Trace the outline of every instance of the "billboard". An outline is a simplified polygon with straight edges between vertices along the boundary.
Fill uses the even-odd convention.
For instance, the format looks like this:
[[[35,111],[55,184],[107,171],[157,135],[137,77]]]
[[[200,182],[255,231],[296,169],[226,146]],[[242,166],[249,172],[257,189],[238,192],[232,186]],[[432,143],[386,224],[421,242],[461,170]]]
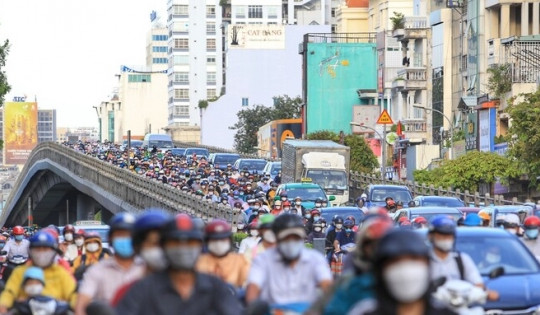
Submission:
[[[361,102],[357,90],[377,90],[377,52],[375,43],[308,43],[306,51],[304,52],[306,61],[305,67],[306,90],[306,133],[310,133],[323,130],[328,130],[337,132],[350,130],[350,124],[353,120],[353,107]]]
[[[37,103],[33,102],[6,102],[4,109],[4,136],[5,158],[5,164],[24,164],[28,158],[31,152],[38,142],[37,125],[37,118],[38,114]]]
[[[364,128],[357,126],[352,125],[352,133],[370,133],[374,132],[370,128],[378,129],[377,121],[381,113],[381,109],[379,105],[357,105],[353,107],[353,114],[352,121],[355,123],[361,124],[369,128]]]
[[[495,111],[494,107],[489,109],[478,110],[478,139],[479,151],[490,152],[494,150],[494,138],[496,129],[495,128]]]
[[[276,25],[272,24],[268,25],[256,24],[232,25],[228,24],[227,47],[230,49],[285,49],[285,25]]]

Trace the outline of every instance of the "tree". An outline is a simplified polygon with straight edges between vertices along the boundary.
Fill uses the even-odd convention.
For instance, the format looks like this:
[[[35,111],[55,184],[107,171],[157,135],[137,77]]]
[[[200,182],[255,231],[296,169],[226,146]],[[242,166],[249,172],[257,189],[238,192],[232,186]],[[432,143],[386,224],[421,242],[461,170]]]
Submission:
[[[393,14],[392,18],[391,16],[390,18],[392,25],[392,30],[394,31],[398,29],[403,29],[405,26],[405,17],[403,13],[394,11]]]
[[[364,138],[357,135],[350,134],[345,136],[344,143],[345,145],[350,147],[350,167],[351,171],[370,173],[379,166],[377,159],[373,152],[366,142]],[[308,134],[307,137],[310,140],[331,140],[339,144],[340,137],[339,134],[331,131],[324,130]]]
[[[299,97],[292,98],[287,95],[280,96],[274,97],[274,104],[272,113],[271,120],[283,119],[296,118],[300,118],[301,112],[301,106],[303,102],[301,98]]]
[[[11,89],[11,88],[7,81],[7,76],[4,70],[2,69],[5,67],[6,63],[7,56],[9,52],[9,40],[5,40],[4,44],[0,44],[0,107],[3,106],[4,102],[4,97]]]
[[[492,184],[499,178],[503,181],[519,176],[520,172],[517,164],[512,159],[489,152],[472,151],[454,160],[447,160],[438,168],[431,170],[418,170],[414,172],[414,177],[416,182],[437,187],[451,187],[462,190],[477,191],[480,183]]]
[[[487,85],[490,92],[492,92],[496,97],[500,99],[505,94],[511,91],[512,85],[510,70],[510,64],[503,64],[499,65],[493,65],[487,69],[489,76]]]
[[[506,110],[512,119],[509,131],[509,148],[508,155],[516,160],[519,165],[522,169],[524,174],[528,174],[531,187],[539,187],[540,183],[537,178],[540,176],[540,127],[539,123],[540,119],[540,89],[533,93],[523,94],[509,100],[509,105]]]

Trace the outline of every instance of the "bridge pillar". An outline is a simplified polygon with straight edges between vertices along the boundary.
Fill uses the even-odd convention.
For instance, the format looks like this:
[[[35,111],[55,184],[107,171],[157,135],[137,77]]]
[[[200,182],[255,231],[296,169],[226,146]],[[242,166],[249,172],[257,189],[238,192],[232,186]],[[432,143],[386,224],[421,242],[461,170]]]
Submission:
[[[76,202],[76,206],[77,220],[94,220],[95,210],[97,204],[94,199],[86,195],[82,194],[78,194],[77,197]]]

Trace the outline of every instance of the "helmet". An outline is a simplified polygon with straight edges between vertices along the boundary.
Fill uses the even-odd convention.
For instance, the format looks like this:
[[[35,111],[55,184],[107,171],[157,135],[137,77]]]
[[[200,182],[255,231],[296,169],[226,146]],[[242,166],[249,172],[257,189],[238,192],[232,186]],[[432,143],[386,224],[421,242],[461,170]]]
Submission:
[[[7,241],[7,237],[6,237],[2,235],[0,235],[0,243],[5,243]]]
[[[42,231],[47,233],[53,236],[56,242],[58,242],[59,238],[59,235],[55,229],[48,227],[43,229],[42,230]]]
[[[46,247],[51,248],[56,250],[58,249],[58,245],[55,239],[51,234],[44,231],[39,231],[31,237],[29,241],[30,241],[30,248],[39,247]]]
[[[429,233],[452,234],[453,236],[456,232],[456,225],[455,221],[448,216],[446,215],[437,215],[431,220],[429,228]]]
[[[311,215],[313,216],[317,214],[318,215],[320,215],[320,211],[318,209],[314,209],[310,211]]]
[[[288,207],[286,206],[290,207],[291,205],[291,203],[287,200],[288,201],[283,201],[282,206],[284,207]]]
[[[480,226],[482,222],[482,220],[478,214],[474,213],[469,213],[471,214],[468,214],[463,222],[464,225],[467,226]]]
[[[278,240],[282,239],[290,235],[297,235],[304,239],[305,233],[303,221],[301,217],[297,215],[293,214],[286,213],[278,216],[277,217],[272,225],[272,230],[276,236]]]
[[[277,206],[282,206],[282,201],[279,199],[278,199],[274,201],[274,207]]]
[[[86,235],[86,234],[84,229],[80,229],[76,232],[76,236],[75,234],[74,237],[79,236],[85,237]]]
[[[340,216],[335,216],[332,221],[333,221],[334,224],[342,224],[344,223],[344,219]]]
[[[315,201],[315,203],[321,203],[325,201],[322,197],[317,197]]]
[[[353,224],[356,224],[356,220],[354,216],[350,215],[351,216],[347,216],[346,219],[347,220],[349,220],[353,222]]]
[[[24,283],[29,279],[38,280],[44,284],[45,284],[44,273],[42,268],[31,266],[32,267],[28,267],[24,273],[23,278],[23,283]]]
[[[23,235],[25,232],[24,228],[21,226],[15,226],[12,231],[13,235]]]
[[[387,206],[390,207],[396,206],[396,204],[394,200],[392,199],[390,199],[386,201]]]
[[[263,214],[265,215],[261,215],[258,220],[258,229],[270,229],[275,219],[275,217],[271,214]]]
[[[69,224],[67,226],[66,224],[62,232],[63,234],[64,235],[69,232],[71,233],[75,233],[75,229],[73,225]]]
[[[161,238],[162,242],[168,240],[174,239],[175,240],[198,240],[202,241],[203,237],[202,231],[196,227],[192,220],[190,216],[182,213],[177,215],[174,219],[170,220],[163,228]]]
[[[237,207],[242,207],[242,203],[238,201],[234,203],[234,207],[236,208]]]
[[[156,209],[149,209],[149,210],[139,215],[136,220],[134,224],[133,231],[133,245],[137,246],[141,244],[146,236],[147,232],[154,230],[158,230],[162,228],[169,220],[169,216],[164,212],[160,210]]]
[[[344,227],[346,228],[350,228],[354,227],[354,225],[353,221],[349,220],[345,220],[343,224]]]
[[[379,241],[375,255],[374,266],[383,266],[384,262],[401,256],[408,255],[423,257],[429,257],[429,250],[422,236],[414,231],[406,229],[392,229],[385,235]]]
[[[540,218],[539,218],[535,216],[528,216],[524,221],[524,225],[525,229],[531,229],[540,227]]]
[[[136,218],[132,214],[125,212],[117,214],[111,219],[109,223],[110,229],[109,234],[116,230],[132,230],[136,221]]]
[[[422,224],[426,224],[428,223],[426,219],[422,216],[419,216],[415,218],[412,222],[412,223],[420,225]]]
[[[279,196],[282,197],[288,197],[287,191],[284,190],[280,192]]]
[[[479,217],[483,220],[489,220],[491,219],[491,215],[488,211],[484,210],[480,210],[478,213]]]
[[[96,232],[90,232],[86,234],[85,239],[85,243],[88,243],[92,241],[98,241],[100,244],[102,240],[100,234]]]
[[[214,219],[206,226],[205,231],[205,235],[207,239],[223,239],[228,238],[232,236],[232,231],[231,227],[226,221],[219,219]]]
[[[294,201],[302,201],[302,198],[300,196],[296,196],[298,197],[295,197]]]

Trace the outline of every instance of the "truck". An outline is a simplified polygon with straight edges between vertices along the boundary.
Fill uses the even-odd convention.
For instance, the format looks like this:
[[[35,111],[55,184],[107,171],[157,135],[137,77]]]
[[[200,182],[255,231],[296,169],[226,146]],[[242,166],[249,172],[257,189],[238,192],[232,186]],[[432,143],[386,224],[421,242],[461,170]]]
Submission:
[[[272,121],[260,127],[257,134],[258,140],[258,155],[263,158],[268,159],[277,159],[282,157],[282,143],[288,138],[296,139],[301,137],[301,131],[302,121],[301,117],[296,119],[284,119]]]
[[[346,204],[349,200],[349,183],[348,185],[350,162],[350,148],[339,144],[329,140],[285,140],[283,144],[282,159],[282,183],[298,183],[306,180],[310,180],[314,183],[320,185],[328,197],[334,196],[332,203],[333,206]]]

